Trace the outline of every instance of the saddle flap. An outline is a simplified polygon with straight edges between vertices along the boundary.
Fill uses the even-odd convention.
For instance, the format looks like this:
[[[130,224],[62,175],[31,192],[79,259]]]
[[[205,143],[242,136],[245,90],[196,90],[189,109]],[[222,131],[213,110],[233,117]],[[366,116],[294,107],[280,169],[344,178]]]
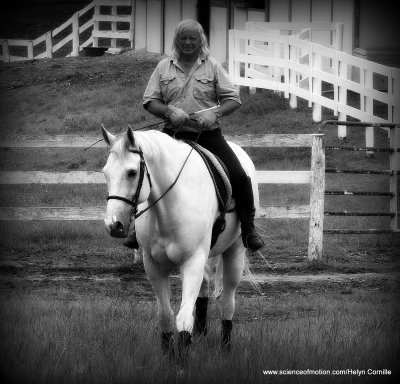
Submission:
[[[234,208],[234,202],[232,196],[232,188],[229,177],[229,173],[224,163],[215,155],[206,149],[196,143],[195,149],[201,154],[203,159],[207,165],[214,183],[219,201],[220,206],[220,210],[225,211]]]

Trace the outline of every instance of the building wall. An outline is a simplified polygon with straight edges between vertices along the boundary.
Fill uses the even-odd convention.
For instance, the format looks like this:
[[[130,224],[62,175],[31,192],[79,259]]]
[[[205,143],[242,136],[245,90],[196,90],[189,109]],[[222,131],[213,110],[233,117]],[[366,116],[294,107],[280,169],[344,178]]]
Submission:
[[[399,19],[398,2],[392,1],[360,0],[359,42],[359,47],[366,49],[399,49],[400,47]]]
[[[269,8],[256,10],[238,6],[233,1],[233,29],[245,29],[245,23],[249,21],[292,22],[344,22],[343,41],[343,50],[348,53],[352,54],[353,50],[354,18],[354,5],[353,0],[268,0]],[[210,36],[211,54],[218,60],[222,62],[227,59],[227,44],[225,43],[226,33],[227,8],[219,6],[211,6],[211,14],[212,26],[210,29]],[[330,33],[326,31],[320,31],[313,34],[313,41],[325,45],[330,44]]]
[[[387,0],[375,1],[377,0],[269,0],[264,2],[268,8],[262,9],[251,9],[245,7],[243,2],[232,1],[231,24],[234,29],[244,29],[246,21],[259,21],[328,22],[344,22],[343,41],[343,51],[353,55],[354,49],[360,47],[366,50],[387,50],[396,51],[400,54],[400,33],[398,33],[397,18],[394,2]],[[177,23],[184,18],[192,18],[197,19],[197,3],[205,0],[135,0],[136,17],[135,24],[135,50],[144,48],[151,52],[170,54],[174,29]],[[210,27],[209,34],[211,55],[221,62],[227,61],[228,33],[228,1],[211,0],[209,23]],[[313,41],[323,44],[329,43],[329,33],[323,31],[313,35]]]

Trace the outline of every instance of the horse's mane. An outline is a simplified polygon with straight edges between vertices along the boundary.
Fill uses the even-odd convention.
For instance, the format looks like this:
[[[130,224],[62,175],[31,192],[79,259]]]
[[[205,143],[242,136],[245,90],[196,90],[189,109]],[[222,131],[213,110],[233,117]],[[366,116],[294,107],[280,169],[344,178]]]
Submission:
[[[176,140],[165,134],[159,131],[153,130],[141,132],[134,132],[135,149],[141,149],[145,154],[150,155],[150,154],[155,155],[160,152],[160,150],[168,148],[170,151],[174,151],[178,149],[178,146],[184,145],[183,141]],[[118,137],[116,142],[114,143],[113,148],[119,156],[124,157],[131,154],[132,146],[126,134],[126,132]]]

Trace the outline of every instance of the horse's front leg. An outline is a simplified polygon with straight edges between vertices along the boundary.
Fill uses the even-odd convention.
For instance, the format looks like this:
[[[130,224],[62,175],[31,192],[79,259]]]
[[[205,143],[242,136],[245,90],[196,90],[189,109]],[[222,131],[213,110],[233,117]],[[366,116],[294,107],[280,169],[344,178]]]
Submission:
[[[195,303],[195,320],[194,324],[193,333],[196,336],[206,336],[207,332],[207,315],[209,296],[210,273],[211,271],[211,259],[209,259],[205,266],[204,270],[203,279],[200,289],[200,291]]]
[[[161,344],[163,353],[173,355],[173,343],[174,321],[174,314],[170,304],[170,286],[169,277],[172,267],[170,264],[160,264],[154,261],[152,257],[144,252],[143,260],[146,273],[151,283],[156,294],[158,307],[158,319],[162,334],[161,335]]]
[[[198,297],[203,278],[205,264],[208,254],[204,251],[197,251],[188,258],[181,267],[182,281],[182,300],[179,312],[176,318],[176,327],[179,333],[178,350],[181,356],[184,356],[191,341],[191,333],[193,329],[194,322],[193,311],[196,299]]]

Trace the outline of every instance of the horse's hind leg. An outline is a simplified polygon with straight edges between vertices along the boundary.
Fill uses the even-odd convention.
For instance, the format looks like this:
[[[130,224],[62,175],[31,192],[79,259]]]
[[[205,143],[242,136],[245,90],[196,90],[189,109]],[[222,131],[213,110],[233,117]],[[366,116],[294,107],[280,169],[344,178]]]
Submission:
[[[208,261],[205,266],[204,271],[203,280],[201,285],[199,294],[196,300],[195,307],[195,318],[193,332],[194,336],[206,336],[207,332],[207,315],[209,291],[210,273],[211,270],[210,261]]]
[[[245,249],[240,238],[238,238],[234,244],[222,254],[223,264],[223,290],[221,295],[222,311],[222,347],[229,349],[231,340],[232,320],[235,309],[235,292],[241,280],[242,274],[243,274]]]
[[[144,255],[143,261],[146,272],[156,294],[158,307],[158,314],[159,324],[162,332],[161,337],[161,344],[163,352],[166,353],[173,354],[173,342],[174,320],[174,315],[170,303],[170,288],[169,277],[171,269],[171,266],[165,264],[161,265],[157,263],[148,255]]]

